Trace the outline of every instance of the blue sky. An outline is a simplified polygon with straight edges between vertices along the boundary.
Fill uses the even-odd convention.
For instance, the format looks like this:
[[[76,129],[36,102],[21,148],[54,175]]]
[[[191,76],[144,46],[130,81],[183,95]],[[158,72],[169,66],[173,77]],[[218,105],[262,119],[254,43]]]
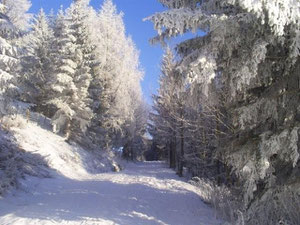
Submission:
[[[163,52],[159,45],[150,45],[148,41],[151,37],[155,36],[156,32],[153,28],[153,24],[149,21],[143,22],[142,19],[156,12],[163,11],[164,9],[158,0],[114,0],[114,2],[117,6],[118,10],[124,12],[124,18],[127,34],[131,36],[140,52],[140,60],[141,66],[145,72],[145,75],[142,84],[143,91],[146,101],[151,105],[151,94],[156,92],[158,85],[158,79],[160,72],[159,66]],[[51,9],[57,10],[62,4],[65,8],[69,6],[72,0],[31,0],[32,4],[31,12],[35,13],[38,12],[41,7],[48,13]],[[91,5],[97,9],[99,8],[103,1],[104,0],[91,0]]]

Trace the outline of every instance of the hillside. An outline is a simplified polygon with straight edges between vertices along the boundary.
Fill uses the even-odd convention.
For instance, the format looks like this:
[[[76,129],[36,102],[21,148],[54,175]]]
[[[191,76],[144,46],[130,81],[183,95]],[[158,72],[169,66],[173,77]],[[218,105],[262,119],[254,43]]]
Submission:
[[[2,194],[11,187],[20,185],[20,179],[24,178],[28,175],[39,177],[52,177],[63,176],[71,178],[79,178],[85,176],[89,173],[97,173],[111,171],[116,164],[113,159],[113,154],[86,150],[74,143],[70,144],[66,142],[64,137],[54,134],[51,130],[43,128],[35,122],[27,121],[22,117],[18,116],[14,120],[6,118],[2,120],[1,137],[0,167],[1,169],[0,178],[1,186],[0,193]],[[6,128],[10,127],[9,132]]]

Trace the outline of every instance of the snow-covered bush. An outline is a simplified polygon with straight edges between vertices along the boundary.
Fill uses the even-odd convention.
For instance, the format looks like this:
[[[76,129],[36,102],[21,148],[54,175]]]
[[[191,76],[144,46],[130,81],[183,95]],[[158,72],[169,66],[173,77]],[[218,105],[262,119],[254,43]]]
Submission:
[[[75,160],[76,162],[76,157],[80,164],[84,167],[86,171],[90,173],[95,174],[106,172],[119,172],[122,168],[121,163],[122,165],[122,163],[121,159],[116,156],[112,151],[99,151],[99,149],[94,150],[90,150],[84,149],[79,146],[75,143],[73,143],[70,147],[74,149],[74,157],[70,157],[71,153],[70,155],[66,155],[66,157],[62,156],[65,162],[70,164],[74,163]]]
[[[235,193],[224,185],[220,186],[217,185],[213,182],[208,179],[203,179],[198,177],[194,177],[188,182],[195,186],[199,189],[200,196],[203,201],[211,205],[225,221],[230,222],[230,224],[234,224],[238,221],[243,220],[243,208],[242,199],[238,199],[236,193]],[[236,224],[239,225],[245,225],[243,224]]]

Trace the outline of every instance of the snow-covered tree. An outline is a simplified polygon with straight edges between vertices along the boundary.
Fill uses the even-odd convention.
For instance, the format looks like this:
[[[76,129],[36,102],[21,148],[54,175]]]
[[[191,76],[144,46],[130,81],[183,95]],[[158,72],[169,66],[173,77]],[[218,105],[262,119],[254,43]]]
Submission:
[[[183,43],[177,48],[184,56],[182,68],[185,72],[188,79],[192,82],[203,83],[206,87],[216,75],[217,68],[216,61],[221,50],[224,58],[229,58],[234,57],[238,48],[242,52],[248,52],[239,60],[244,62],[238,68],[232,68],[233,74],[231,82],[233,87],[238,86],[231,90],[231,95],[235,96],[239,90],[243,91],[245,86],[249,85],[256,75],[257,65],[265,59],[267,52],[266,50],[267,46],[276,42],[282,45],[287,45],[288,52],[287,57],[295,59],[299,54],[299,11],[300,3],[289,0],[261,0],[257,1],[245,0],[211,0],[207,1],[197,0],[193,1],[179,0],[174,0],[170,1],[160,1],[171,10],[156,14],[146,19],[153,21],[159,35],[151,41],[162,41],[166,38],[173,37],[191,31],[196,31],[200,29],[208,33],[202,37],[198,37]],[[250,45],[252,50],[250,54],[248,50]],[[236,38],[231,38],[234,32]],[[208,88],[203,88],[206,93]]]
[[[93,81],[90,87],[90,95],[93,99],[93,103],[92,107],[95,115],[93,122],[94,132],[101,132],[102,136],[101,140],[107,144],[113,139],[121,140],[120,136],[123,132],[123,126],[132,119],[134,112],[132,105],[136,99],[138,102],[141,98],[141,92],[140,81],[142,77],[142,73],[139,67],[138,53],[131,39],[126,37],[124,24],[122,17],[122,13],[118,13],[116,7],[111,0],[105,0],[98,14],[95,18],[94,25],[94,36],[93,40],[96,48],[94,54]]]
[[[143,160],[144,158],[144,152],[146,151],[147,145],[146,131],[148,119],[148,107],[145,103],[138,100],[134,104],[130,105],[134,108],[134,114],[132,119],[126,123],[124,130],[125,136],[123,143],[123,157],[128,159],[135,160]]]
[[[72,119],[75,113],[71,106],[72,100],[71,96],[75,93],[76,89],[73,79],[75,71],[75,63],[72,58],[73,54],[70,48],[73,47],[72,40],[71,31],[65,17],[64,13],[62,9],[60,9],[56,18],[54,22],[54,31],[55,41],[53,46],[55,54],[55,59],[56,69],[54,72],[54,78],[52,82],[51,87],[53,93],[53,97],[48,103],[56,106],[57,110],[53,118],[53,127],[55,133],[61,131],[66,133],[66,127]]]
[[[13,113],[14,106],[13,102],[18,94],[19,93],[18,82],[19,57],[18,59],[19,50],[16,45],[16,41],[18,36],[18,30],[7,15],[8,8],[7,8],[6,4],[0,3],[0,65],[0,110],[1,116],[6,114]]]
[[[102,109],[101,122],[103,127],[114,130],[118,130],[124,121],[121,120],[120,113],[120,109],[116,108],[120,105],[119,97],[120,95],[121,77],[122,63],[123,59],[122,46],[125,40],[125,30],[121,14],[118,14],[116,7],[111,0],[105,0],[98,15],[100,40],[98,46],[100,64],[101,68],[99,72],[102,90],[101,95],[101,102],[100,106]],[[126,115],[126,111],[121,113]]]
[[[56,79],[53,83],[52,87],[56,94],[54,98],[50,102],[56,106],[58,110],[54,116],[53,121],[56,130],[65,130],[68,138],[77,139],[77,135],[86,131],[92,117],[92,110],[89,108],[90,102],[88,90],[91,80],[91,76],[89,64],[90,60],[91,47],[89,36],[90,33],[87,21],[90,9],[87,4],[81,1],[76,1],[69,7],[65,16],[61,10],[56,21],[55,33],[57,40],[57,46],[58,52],[57,57],[57,62],[58,68],[56,72]]]
[[[47,17],[43,10],[41,10],[34,20],[30,33],[25,37],[23,38],[24,42],[22,44],[24,45],[25,53],[21,60],[22,67],[23,95],[25,95],[26,100],[37,105],[38,111],[43,111],[42,107],[44,107],[50,99],[51,95],[50,92],[50,88],[52,81],[55,68],[53,47],[54,39],[53,31],[50,27]]]
[[[280,190],[280,184],[276,183],[277,179],[291,180],[293,175],[286,177],[274,172],[286,167],[294,171],[299,163],[299,148],[295,147],[295,139],[300,126],[297,117],[299,110],[294,103],[299,100],[299,73],[295,72],[299,69],[299,36],[300,2],[291,0],[197,0],[193,1],[183,0],[161,0],[160,2],[170,9],[149,17],[158,31],[158,36],[152,39],[152,42],[162,41],[188,32],[201,30],[206,33],[202,36],[196,36],[179,44],[176,48],[181,60],[178,68],[191,90],[198,91],[202,99],[201,107],[210,109],[208,115],[208,121],[212,120],[213,131],[221,130],[211,148],[217,148],[220,154],[217,159],[222,161],[228,167],[232,167],[238,178],[243,190],[245,204],[249,212],[258,213],[257,204],[265,205],[269,204],[265,199],[270,199],[271,190]],[[256,216],[247,215],[248,224],[258,224],[263,223]],[[284,212],[272,216],[278,219]],[[273,146],[281,146],[280,150]]]
[[[8,17],[17,29],[25,31],[29,26],[29,23],[32,18],[32,14],[29,14],[28,11],[31,6],[31,4],[30,0],[2,0],[1,3],[2,4],[5,6],[5,12]]]
[[[184,91],[184,88],[182,84],[182,78],[176,69],[177,69],[177,62],[175,62],[173,53],[170,48],[167,48],[163,57],[161,66],[160,87],[156,96],[154,96],[154,105],[153,107],[154,111],[150,117],[155,128],[154,132],[152,131],[157,147],[162,148],[166,151],[169,159],[170,167],[175,168],[179,166],[177,162],[181,157],[177,150],[177,142],[178,132],[180,129],[180,121],[182,121],[179,114],[179,107],[178,103],[182,103],[181,98]]]
[[[127,38],[123,49],[125,53],[122,66],[122,78],[121,76],[122,84],[120,88],[119,105],[120,109],[127,109],[127,117],[123,126],[122,127],[124,134],[123,143],[132,143],[131,147],[132,157],[136,159],[137,158],[142,155],[142,150],[144,147],[144,138],[146,122],[148,117],[148,112],[147,107],[143,99],[140,82],[142,78],[143,73],[139,67],[139,55],[133,42],[131,38]]]

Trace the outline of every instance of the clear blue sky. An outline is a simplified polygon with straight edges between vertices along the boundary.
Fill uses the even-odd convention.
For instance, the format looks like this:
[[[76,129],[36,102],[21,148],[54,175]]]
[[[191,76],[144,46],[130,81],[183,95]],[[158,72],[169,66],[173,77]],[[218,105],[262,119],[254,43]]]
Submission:
[[[152,37],[156,35],[156,31],[153,29],[153,25],[150,21],[143,22],[142,19],[156,12],[165,10],[157,0],[113,0],[117,6],[118,10],[124,12],[124,20],[127,32],[127,34],[131,36],[140,52],[140,60],[141,66],[145,72],[144,81],[143,79],[142,86],[144,95],[147,102],[151,104],[151,94],[156,92],[158,85],[158,79],[160,72],[159,66],[163,52],[159,45],[154,46],[149,44],[148,40]],[[48,12],[52,9],[57,10],[62,4],[66,9],[73,0],[31,0],[32,4],[31,12],[36,13],[41,8]],[[91,5],[97,9],[99,8],[103,1],[104,0],[91,0]]]

